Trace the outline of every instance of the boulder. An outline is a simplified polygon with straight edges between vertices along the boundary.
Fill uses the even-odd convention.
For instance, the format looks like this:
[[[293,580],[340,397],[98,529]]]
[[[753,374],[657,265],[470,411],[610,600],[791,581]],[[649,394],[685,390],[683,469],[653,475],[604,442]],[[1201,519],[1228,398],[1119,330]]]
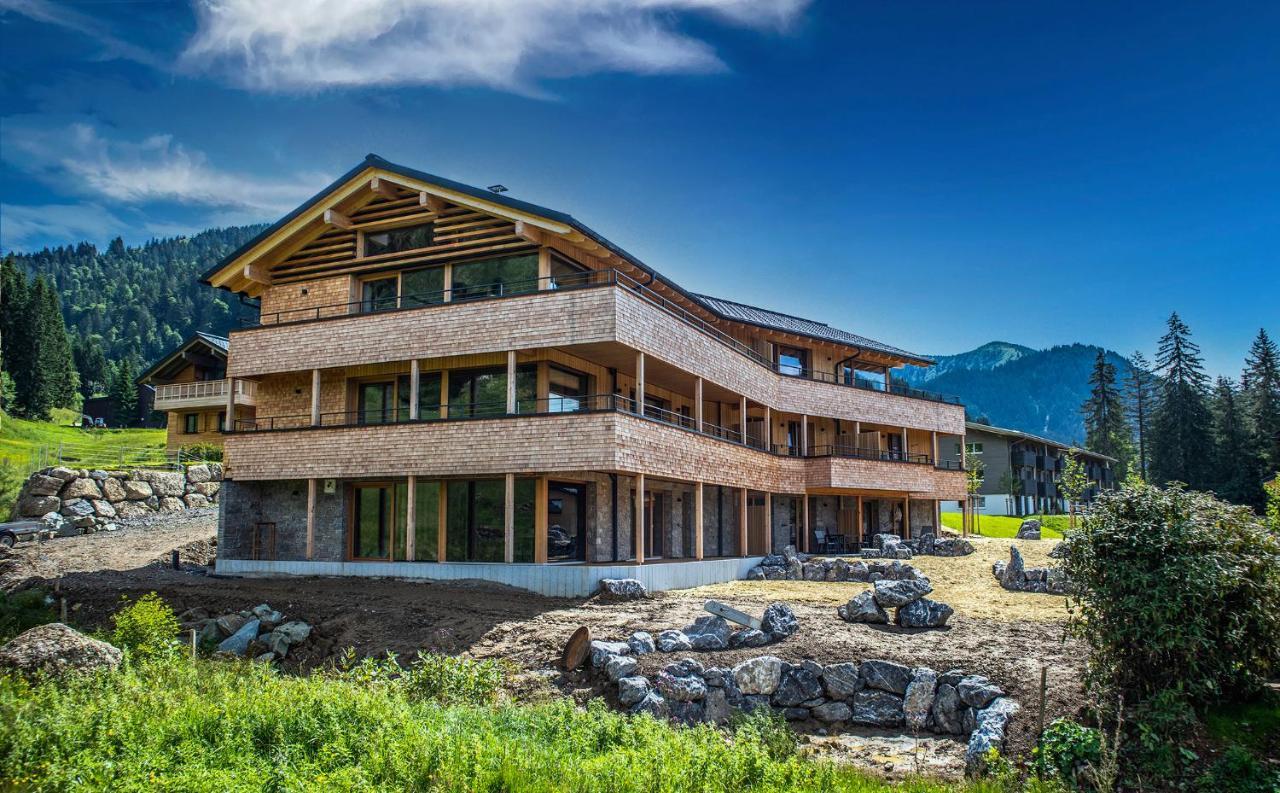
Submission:
[[[786,563],[786,557],[781,554],[770,554],[762,557],[760,564],[762,566],[767,566],[784,567]]]
[[[221,483],[215,482],[204,482],[193,485],[192,492],[202,495],[211,500],[215,498],[220,491]]]
[[[761,631],[768,635],[772,639],[776,641],[787,637],[795,633],[798,628],[798,621],[792,609],[786,603],[772,603],[764,611],[761,624]]]
[[[651,653],[657,649],[653,638],[650,633],[643,631],[636,631],[628,638],[627,643],[634,655],[641,655]]]
[[[208,465],[202,464],[188,466],[186,470],[186,481],[193,484],[209,482],[211,475]]]
[[[254,617],[244,622],[242,626],[218,645],[217,651],[241,656],[245,655],[251,642],[258,636],[259,621]]]
[[[656,639],[656,645],[658,650],[665,653],[678,652],[692,649],[692,645],[689,639],[682,631],[671,629],[660,632]]]
[[[1041,521],[1034,519],[1028,519],[1021,522],[1015,538],[1021,540],[1041,540]]]
[[[99,499],[103,497],[102,492],[96,481],[89,478],[77,478],[68,481],[62,489],[60,495],[64,500],[81,498],[88,499]]]
[[[938,675],[934,670],[920,666],[912,671],[912,678],[904,697],[904,714],[906,726],[916,732],[926,729],[936,692]]]
[[[139,501],[124,501],[116,504],[115,507],[118,517],[124,519],[144,517],[154,514],[153,510],[146,506],[145,502]]]
[[[723,617],[708,615],[696,618],[692,625],[685,627],[683,632],[689,640],[692,649],[702,651],[712,651],[726,649],[729,643],[730,633],[730,628],[728,623]]]
[[[203,508],[209,505],[208,499],[203,495],[196,493],[192,493],[183,497],[182,501],[184,502],[187,508]]]
[[[71,672],[86,672],[101,668],[116,669],[122,660],[122,652],[111,644],[88,637],[61,623],[50,623],[29,629],[0,647],[0,669],[6,669],[25,674],[44,673],[59,675]]]
[[[829,723],[849,722],[853,715],[852,709],[845,702],[827,702],[811,709],[812,716],[822,722]]]
[[[167,512],[180,511],[186,509],[186,505],[182,499],[178,497],[168,496],[160,497],[158,508],[160,512]]]
[[[62,502],[61,514],[73,520],[77,518],[91,518],[95,515],[93,505],[87,500],[77,498]]]
[[[965,755],[967,773],[974,775],[980,774],[986,770],[986,760],[992,750],[998,753],[1003,751],[1008,722],[1019,710],[1019,706],[1010,699],[1000,697],[975,714],[975,726],[970,736]]]
[[[905,693],[912,677],[911,669],[904,665],[889,661],[881,660],[867,660],[860,665],[859,673],[867,688],[875,689],[896,694],[900,696]]]
[[[122,486],[124,490],[126,499],[134,501],[141,501],[150,498],[155,494],[149,482],[131,479],[122,482]]]
[[[1022,555],[1015,546],[1010,546],[1010,560],[1005,566],[1000,576],[1002,586],[1015,589],[1021,587],[1024,580],[1024,571],[1025,567]]]
[[[26,482],[22,492],[28,496],[57,496],[64,484],[64,481],[52,476],[37,473],[32,475]]]
[[[745,695],[771,695],[777,690],[783,671],[783,660],[773,656],[760,656],[742,662],[733,667],[733,676],[738,690]]]
[[[977,675],[968,675],[962,679],[956,687],[958,696],[966,705],[978,709],[985,708],[995,699],[1003,695],[1005,691],[985,677]]]
[[[884,552],[887,558],[899,560],[912,559],[914,555],[912,549],[903,544],[899,544],[886,549]]]
[[[969,541],[962,538],[943,538],[935,542],[933,551],[934,555],[948,557],[962,556],[972,554],[975,550],[973,545]]]
[[[602,668],[611,656],[618,655],[628,655],[631,651],[630,645],[625,642],[613,642],[598,640],[592,640],[589,645],[591,664],[594,668]]]
[[[61,500],[56,496],[28,496],[19,500],[16,507],[18,517],[39,517],[51,512],[57,512],[61,506]]]
[[[750,628],[744,628],[734,632],[730,637],[729,648],[735,648],[746,647],[751,648],[764,646],[772,642],[770,637],[761,631]]]
[[[271,608],[269,604],[263,603],[252,609],[252,614],[259,619],[262,630],[272,630],[284,621],[284,615],[280,612]]]
[[[605,672],[610,681],[616,682],[622,678],[634,675],[638,669],[638,663],[633,657],[622,655],[614,655],[609,657],[604,666]]]
[[[648,597],[648,591],[644,584],[638,580],[633,578],[626,579],[601,579],[600,583],[602,594],[614,598],[628,600]]]
[[[1050,558],[1061,559],[1066,558],[1069,548],[1066,542],[1062,541],[1057,543],[1050,551],[1048,555]]]
[[[939,733],[956,734],[962,734],[964,713],[967,707],[960,698],[955,687],[951,684],[943,681],[948,676],[944,675],[938,682],[931,713],[931,718],[934,730]]]
[[[117,515],[116,511],[110,502],[106,500],[94,500],[90,502],[96,516],[103,518],[113,518]]]
[[[131,479],[150,483],[154,495],[161,497],[167,496],[177,498],[185,494],[186,477],[182,472],[148,470],[132,471]]]
[[[107,478],[101,481],[101,487],[104,498],[111,502],[119,502],[126,499],[126,493],[124,487],[118,479],[112,478]]]
[[[850,721],[860,724],[882,727],[901,727],[905,722],[903,697],[882,690],[864,689],[854,695],[851,701],[851,714]]]
[[[905,579],[903,580],[880,580],[873,583],[875,601],[881,608],[896,608],[919,599],[933,591],[928,579]]]
[[[802,573],[803,580],[812,581],[824,581],[826,573],[821,561],[810,561],[803,564]]]
[[[724,724],[732,717],[732,709],[729,703],[725,689],[721,688],[709,688],[703,702],[705,718],[708,722],[716,724]]]
[[[233,613],[219,617],[214,621],[217,626],[222,637],[228,637],[240,630],[249,620],[248,616],[237,613]]]
[[[679,675],[663,670],[658,673],[655,680],[655,685],[659,692],[670,702],[689,702],[701,700],[706,696],[707,686],[701,677],[695,674]]]
[[[58,479],[64,482],[70,481],[78,476],[77,471],[64,467],[59,466],[43,472],[47,475]]]
[[[837,608],[838,616],[847,622],[858,623],[887,624],[889,620],[889,615],[876,601],[872,590],[866,590],[853,597],[848,603]]]
[[[659,694],[655,691],[650,690],[642,699],[631,708],[630,713],[638,715],[647,713],[657,719],[663,719],[667,718],[669,711],[666,700]]]
[[[745,580],[753,581],[754,580],[766,580],[766,576],[764,568],[758,565],[753,567],[747,572]]]
[[[823,688],[819,674],[812,669],[801,666],[790,665],[783,672],[778,687],[772,695],[771,701],[775,706],[786,707],[793,707],[798,706],[805,702],[822,696]]]
[[[953,611],[949,605],[926,598],[921,598],[899,608],[895,615],[895,621],[898,626],[909,628],[935,628],[945,626]]]
[[[308,639],[312,631],[312,627],[308,623],[298,620],[294,620],[281,624],[272,631],[273,635],[279,635],[283,636],[290,646],[301,644]]]
[[[667,700],[669,718],[675,723],[687,726],[692,726],[702,722],[705,715],[701,701],[677,701]]]
[[[633,706],[643,700],[650,693],[650,683],[644,676],[630,676],[621,678],[617,682],[618,687],[617,696],[620,704],[627,707]]]
[[[847,662],[827,665],[822,671],[822,680],[826,695],[835,700],[842,700],[851,697],[865,687],[865,680],[861,678],[858,664]]]
[[[849,576],[847,580],[864,583],[869,582],[869,569],[867,563],[859,560],[849,563]]]

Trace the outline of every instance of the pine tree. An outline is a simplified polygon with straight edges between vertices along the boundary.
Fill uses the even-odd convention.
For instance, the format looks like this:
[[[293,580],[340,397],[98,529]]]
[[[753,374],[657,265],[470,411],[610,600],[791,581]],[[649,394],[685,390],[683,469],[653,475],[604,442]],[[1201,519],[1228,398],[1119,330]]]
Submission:
[[[106,393],[109,385],[109,373],[108,364],[101,345],[100,337],[95,335],[87,337],[77,337],[73,342],[73,355],[80,380],[80,391],[83,399]]]
[[[1151,415],[1156,399],[1154,376],[1150,370],[1150,365],[1141,351],[1135,351],[1130,360],[1130,368],[1126,383],[1126,397],[1129,416],[1136,439],[1137,447],[1137,475],[1145,481],[1149,472],[1148,455],[1148,444]]]
[[[0,263],[0,371],[8,372],[15,382],[23,378],[21,349],[29,345],[21,340],[30,338],[30,319],[27,307],[29,299],[29,288],[26,275],[17,266],[11,254]],[[4,409],[12,410],[14,406],[6,404]]]
[[[1190,329],[1174,312],[1167,322],[1168,330],[1160,341],[1156,365],[1162,377],[1158,402],[1152,416],[1150,452],[1150,476],[1155,483],[1182,482],[1195,489],[1205,489],[1212,485],[1211,458],[1213,453],[1211,430],[1212,418],[1206,400],[1208,378],[1204,371],[1199,348],[1190,338]]]
[[[122,427],[131,425],[137,420],[138,408],[137,386],[135,382],[138,374],[137,368],[131,356],[125,358],[114,368],[109,393],[114,412],[112,417],[114,425]]]
[[[1106,360],[1104,351],[1099,349],[1089,382],[1092,387],[1090,398],[1082,405],[1082,410],[1086,432],[1086,447],[1092,451],[1120,460],[1116,476],[1124,478],[1130,453],[1130,442],[1131,432],[1126,419],[1121,392],[1117,386],[1115,367]]]
[[[1258,335],[1251,346],[1241,380],[1242,399],[1255,451],[1270,472],[1280,471],[1280,351],[1264,329],[1260,329]]]
[[[1239,504],[1261,507],[1263,494],[1260,485],[1262,478],[1262,468],[1254,452],[1254,446],[1247,430],[1245,419],[1239,405],[1238,392],[1234,384],[1227,378],[1219,377],[1215,386],[1212,402],[1214,447],[1214,489],[1221,498]]]
[[[51,288],[43,277],[37,277],[32,285],[24,312],[24,318],[17,334],[25,340],[15,346],[14,355],[16,396],[17,407],[23,416],[36,420],[47,421],[56,402],[57,390],[53,382],[57,368],[45,356],[46,348],[52,341],[54,328],[47,310]]]
[[[41,362],[46,368],[52,406],[64,408],[79,408],[79,377],[75,364],[61,308],[58,291],[51,286],[45,290],[42,303],[39,307],[42,336],[39,340]]]

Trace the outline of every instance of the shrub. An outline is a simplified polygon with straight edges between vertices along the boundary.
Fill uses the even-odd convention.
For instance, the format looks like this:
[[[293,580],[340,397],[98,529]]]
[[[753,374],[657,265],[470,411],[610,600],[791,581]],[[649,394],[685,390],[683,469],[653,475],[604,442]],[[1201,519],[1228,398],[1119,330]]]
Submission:
[[[55,621],[55,614],[44,591],[33,589],[9,594],[0,591],[0,644],[5,642],[30,628]]]
[[[489,704],[496,701],[505,680],[503,668],[494,660],[476,661],[469,659],[429,653],[419,653],[418,657],[402,675],[404,689],[411,698],[430,700],[445,704]]]
[[[1196,780],[1194,789],[1206,793],[1263,793],[1280,791],[1280,775],[1266,768],[1247,751],[1240,747],[1232,746]]]
[[[136,657],[144,659],[154,658],[170,654],[174,651],[176,634],[180,631],[180,626],[172,610],[154,591],[123,608],[113,616],[114,628],[112,639],[117,646],[128,650]]]
[[[1067,719],[1057,719],[1046,728],[1041,736],[1038,746],[1033,749],[1032,756],[1033,767],[1040,778],[1060,780],[1072,789],[1077,789],[1077,772],[1086,767],[1097,767],[1101,758],[1101,733],[1096,729],[1086,727]]]
[[[1126,700],[1137,705],[1170,690],[1194,705],[1205,705],[1222,695],[1254,692],[1280,666],[1280,537],[1267,531],[1251,510],[1222,502],[1207,494],[1140,484],[1102,495],[1071,540],[1063,568],[1076,587],[1069,601],[1073,631],[1089,645],[1088,683],[1124,693]]]
[[[220,444],[206,443],[197,443],[182,446],[180,450],[181,460],[185,462],[221,462],[223,458],[223,448]]]

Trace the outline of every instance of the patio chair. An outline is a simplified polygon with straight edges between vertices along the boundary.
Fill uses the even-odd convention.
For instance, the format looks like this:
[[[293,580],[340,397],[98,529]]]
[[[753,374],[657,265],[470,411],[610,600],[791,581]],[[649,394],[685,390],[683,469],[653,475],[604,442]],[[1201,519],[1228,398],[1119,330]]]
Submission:
[[[826,552],[827,548],[827,532],[823,529],[814,529],[814,534],[816,546],[816,550],[819,552]]]

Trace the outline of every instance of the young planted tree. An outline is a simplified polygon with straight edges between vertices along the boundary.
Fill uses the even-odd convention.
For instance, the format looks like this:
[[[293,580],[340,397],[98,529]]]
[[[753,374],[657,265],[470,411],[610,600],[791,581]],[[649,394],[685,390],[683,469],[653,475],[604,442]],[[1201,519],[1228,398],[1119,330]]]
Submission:
[[[1270,471],[1280,470],[1280,351],[1264,329],[1260,329],[1249,351],[1241,381],[1243,401],[1256,453]]]
[[[1130,360],[1130,368],[1126,383],[1126,397],[1128,411],[1137,446],[1136,471],[1139,477],[1145,481],[1149,471],[1148,456],[1148,442],[1151,414],[1156,400],[1155,379],[1149,363],[1140,351],[1135,351]]]
[[[1015,476],[1012,470],[1005,470],[1001,476],[999,484],[1002,492],[1007,492],[1013,503],[1008,505],[1010,510],[1014,512],[1020,512],[1019,498],[1022,494],[1022,480]]]
[[[966,445],[963,455],[963,460],[966,479],[966,491],[967,495],[965,508],[965,512],[971,512],[975,496],[979,491],[984,481],[985,471],[985,466],[981,458],[970,450]],[[962,527],[963,525],[963,512],[962,514]]]
[[[1263,469],[1255,453],[1253,440],[1249,435],[1235,385],[1227,378],[1219,377],[1216,383],[1211,404],[1213,416],[1214,462],[1214,489],[1218,496],[1233,503],[1261,507],[1262,495],[1260,485]]]
[[[1085,463],[1074,451],[1067,452],[1059,488],[1067,504],[1070,527],[1075,529],[1075,505],[1080,502],[1089,486]]]
[[[1204,489],[1212,485],[1212,438],[1210,432],[1212,417],[1207,404],[1207,390],[1208,378],[1204,370],[1199,348],[1191,339],[1190,329],[1174,312],[1167,321],[1168,331],[1161,339],[1156,363],[1162,379],[1159,391],[1159,399],[1152,417],[1150,474],[1153,481],[1160,483],[1182,482],[1195,489]]]
[[[1121,392],[1117,384],[1115,367],[1106,360],[1104,351],[1099,349],[1089,381],[1092,387],[1090,397],[1081,407],[1086,431],[1086,447],[1092,451],[1117,459],[1119,463],[1117,474],[1121,477],[1125,475],[1131,447],[1131,431],[1127,422]]]

